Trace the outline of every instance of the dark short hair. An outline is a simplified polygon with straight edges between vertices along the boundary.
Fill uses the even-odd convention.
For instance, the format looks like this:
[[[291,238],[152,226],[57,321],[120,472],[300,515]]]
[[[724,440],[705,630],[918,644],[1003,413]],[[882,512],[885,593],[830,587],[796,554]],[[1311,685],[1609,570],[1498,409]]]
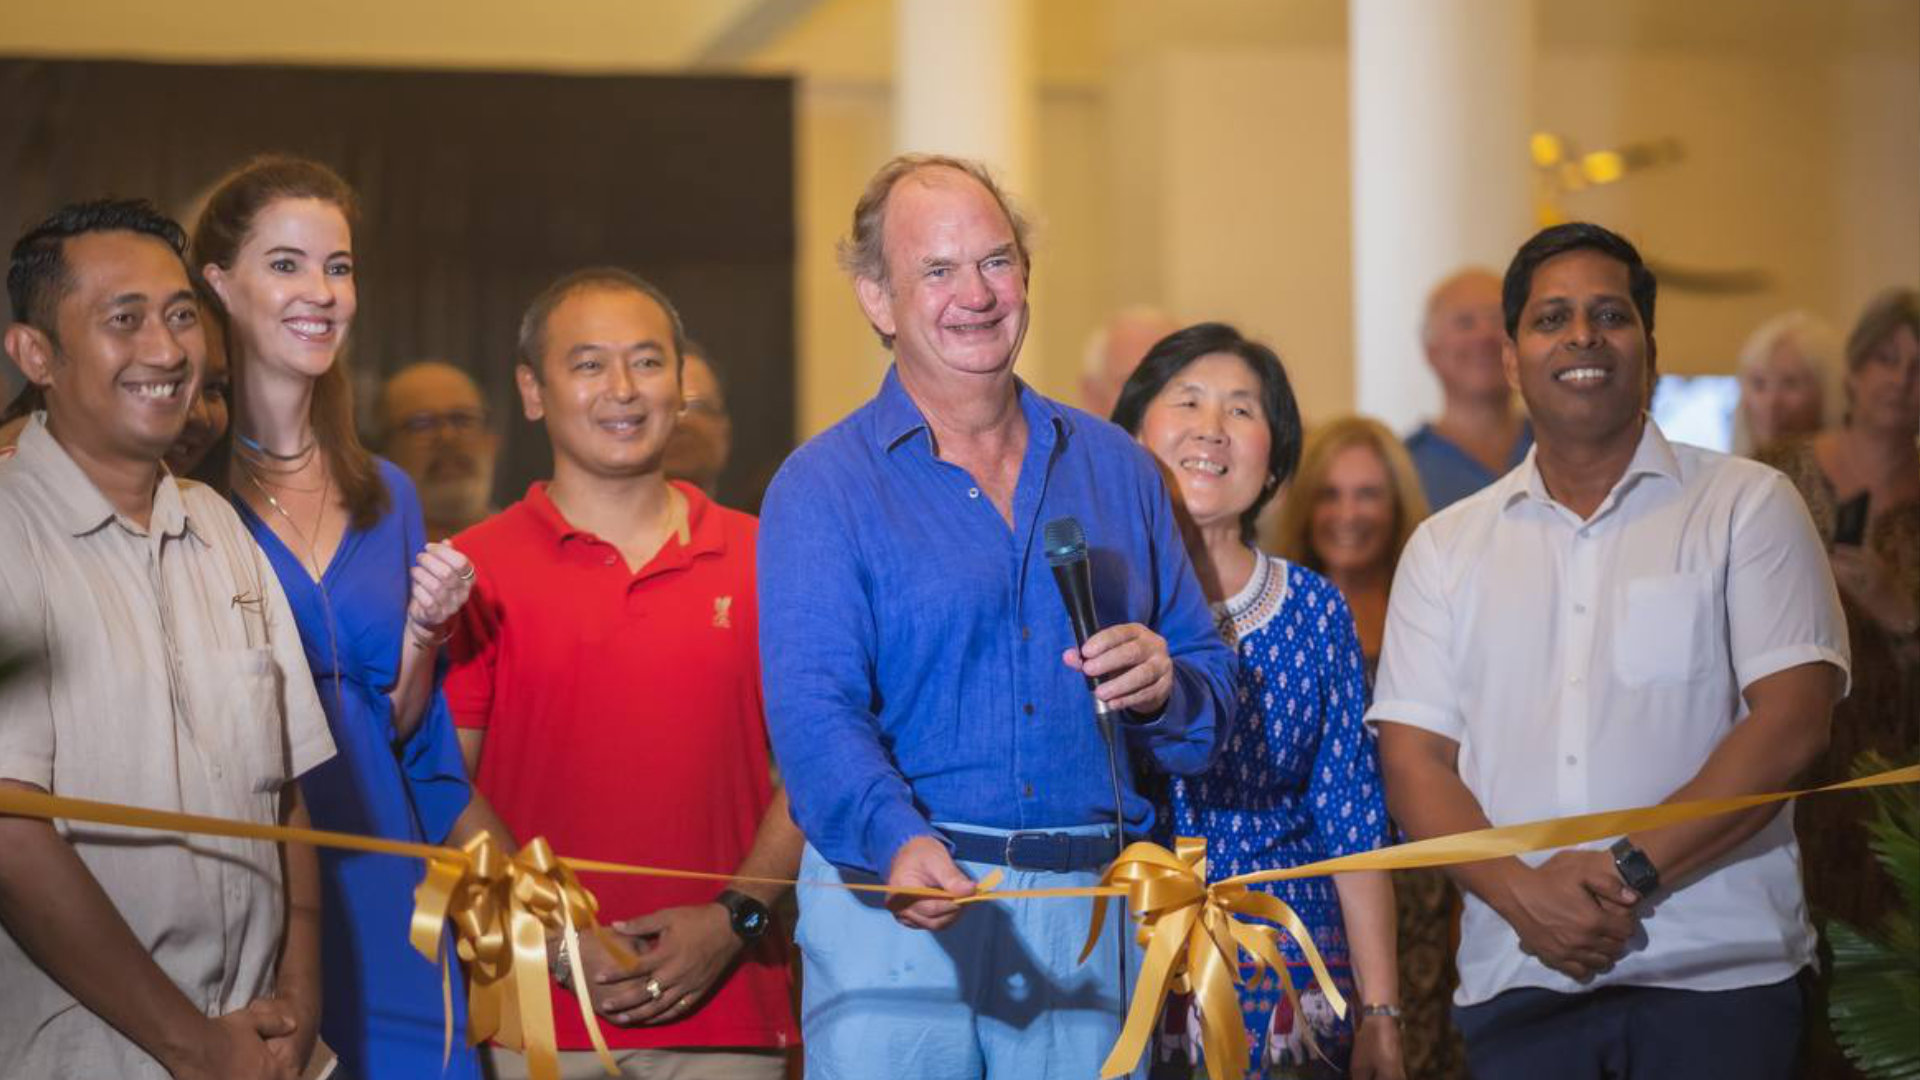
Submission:
[[[1205,356],[1222,352],[1239,357],[1254,371],[1261,385],[1261,399],[1270,435],[1268,470],[1273,479],[1240,518],[1242,540],[1252,544],[1257,534],[1256,521],[1264,507],[1299,467],[1304,436],[1297,403],[1282,361],[1270,347],[1244,337],[1235,327],[1224,323],[1207,322],[1180,329],[1157,342],[1131,374],[1121,390],[1111,420],[1136,437],[1148,406],[1180,371]]]
[[[1625,264],[1629,275],[1629,293],[1646,333],[1650,336],[1654,332],[1657,283],[1654,273],[1645,263],[1634,245],[1623,237],[1601,226],[1583,222],[1573,222],[1543,228],[1522,245],[1507,268],[1502,287],[1502,300],[1505,329],[1510,339],[1516,335],[1521,314],[1530,296],[1535,271],[1548,260],[1574,251],[1592,250]]]
[[[537,378],[543,378],[541,363],[546,345],[547,326],[552,314],[566,299],[579,292],[597,289],[638,292],[656,302],[669,317],[677,367],[690,349],[683,321],[678,311],[662,290],[628,270],[616,267],[592,267],[571,272],[548,285],[531,301],[521,320],[517,345],[518,361],[532,370]]]
[[[181,226],[144,199],[103,199],[66,205],[24,233],[13,245],[7,279],[8,296],[14,318],[54,337],[57,307],[74,285],[64,252],[66,240],[91,233],[121,231],[147,235],[161,240],[180,257],[185,268],[186,235]]]

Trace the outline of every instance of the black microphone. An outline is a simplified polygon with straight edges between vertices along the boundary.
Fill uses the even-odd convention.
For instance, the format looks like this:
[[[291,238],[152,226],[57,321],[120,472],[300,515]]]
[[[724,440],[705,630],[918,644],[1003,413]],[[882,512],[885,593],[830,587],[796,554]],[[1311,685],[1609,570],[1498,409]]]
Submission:
[[[1084,530],[1077,519],[1069,516],[1050,520],[1043,528],[1043,548],[1071,622],[1077,646],[1082,647],[1099,628],[1094,607],[1090,567]],[[1095,697],[1095,715],[1104,719],[1112,713],[1109,705]],[[1088,675],[1087,680],[1090,689],[1102,681]]]

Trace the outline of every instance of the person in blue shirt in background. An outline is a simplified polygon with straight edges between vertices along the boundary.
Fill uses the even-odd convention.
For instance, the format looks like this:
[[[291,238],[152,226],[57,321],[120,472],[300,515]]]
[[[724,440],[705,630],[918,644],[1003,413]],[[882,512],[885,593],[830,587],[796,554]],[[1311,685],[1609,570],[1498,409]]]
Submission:
[[[1516,405],[1502,365],[1501,350],[1505,340],[1499,278],[1485,269],[1467,268],[1452,274],[1435,287],[1429,297],[1422,325],[1422,341],[1428,362],[1443,391],[1443,408],[1440,417],[1411,433],[1405,442],[1433,512],[1476,492],[1521,463],[1533,442],[1530,423]]]
[[[1133,787],[1130,758],[1135,753],[1176,775],[1210,765],[1235,705],[1235,660],[1219,636],[1179,536],[1166,488],[1150,456],[1116,426],[1038,395],[1012,372],[1028,324],[1026,227],[982,167],[960,159],[905,155],[882,166],[860,200],[842,256],[864,313],[896,360],[873,400],[797,451],[779,471],[764,501],[760,536],[761,642],[770,734],[797,820],[809,841],[800,878],[932,888],[965,897],[981,875],[1002,869],[1006,888],[1090,885],[1115,851],[1113,788],[1084,673],[1105,678],[1096,693],[1121,715],[1121,812],[1130,838],[1152,828],[1152,807]],[[1122,1023],[1121,944],[1131,933],[1116,919],[1086,965],[1076,965],[1089,914],[1083,902],[990,903],[963,913],[951,900],[802,889],[797,939],[804,958],[803,1029],[809,1078],[1023,1078],[1086,1072],[1106,1055]],[[1099,631],[1078,651],[1041,543],[1043,522],[1077,517],[1088,539]]]

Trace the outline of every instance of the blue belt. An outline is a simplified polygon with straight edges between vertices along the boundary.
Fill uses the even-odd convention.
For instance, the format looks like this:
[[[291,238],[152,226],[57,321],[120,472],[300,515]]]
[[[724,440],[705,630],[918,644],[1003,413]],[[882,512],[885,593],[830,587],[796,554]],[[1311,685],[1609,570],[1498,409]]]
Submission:
[[[1032,831],[998,835],[947,829],[941,832],[952,843],[954,859],[965,861],[992,864],[1020,870],[1062,872],[1102,869],[1116,856],[1116,846],[1111,834],[1076,834]]]

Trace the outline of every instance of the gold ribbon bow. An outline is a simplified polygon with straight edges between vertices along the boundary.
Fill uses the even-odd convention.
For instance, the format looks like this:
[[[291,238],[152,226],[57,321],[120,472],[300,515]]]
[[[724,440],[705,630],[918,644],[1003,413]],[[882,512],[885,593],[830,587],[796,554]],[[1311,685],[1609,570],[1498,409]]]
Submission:
[[[602,1065],[610,1076],[619,1072],[593,1014],[581,959],[580,928],[594,934],[623,964],[638,962],[629,950],[597,925],[597,901],[543,838],[536,838],[509,860],[485,833],[468,841],[455,858],[433,857],[417,890],[410,935],[414,948],[441,967],[446,1020],[444,1056],[450,1057],[453,1032],[450,968],[441,950],[442,926],[451,923],[459,957],[467,966],[469,982],[469,1039],[474,1045],[489,1039],[525,1053],[530,1076],[537,1080],[555,1080],[559,1070],[549,980],[548,934],[562,935],[582,1018]]]
[[[1149,842],[1130,844],[1103,875],[1101,885],[1124,887],[1146,954],[1120,1037],[1102,1067],[1103,1079],[1130,1073],[1145,1050],[1168,992],[1190,994],[1195,998],[1202,1029],[1202,1043],[1209,1077],[1219,1080],[1241,1075],[1249,1058],[1248,1038],[1240,1008],[1237,987],[1245,981],[1239,963],[1242,952],[1253,958],[1253,986],[1272,970],[1297,1014],[1298,1000],[1277,941],[1282,930],[1295,940],[1337,1015],[1345,1016],[1346,1004],[1301,920],[1286,902],[1238,883],[1208,884],[1206,880],[1206,840],[1178,837],[1174,853]],[[1096,895],[1087,941],[1080,957],[1083,963],[1097,945],[1104,924],[1107,895]],[[1248,924],[1235,916],[1250,916],[1268,920],[1278,926]]]

